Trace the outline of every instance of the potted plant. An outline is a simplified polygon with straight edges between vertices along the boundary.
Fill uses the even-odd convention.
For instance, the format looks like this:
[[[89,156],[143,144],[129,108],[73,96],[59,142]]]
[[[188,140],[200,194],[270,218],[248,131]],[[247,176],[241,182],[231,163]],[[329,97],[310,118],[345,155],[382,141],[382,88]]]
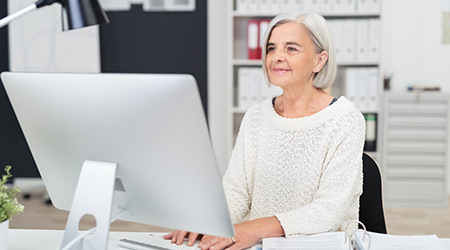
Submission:
[[[2,175],[0,181],[0,250],[6,249],[7,243],[7,233],[10,219],[12,215],[16,215],[23,211],[24,206],[17,201],[16,195],[20,192],[19,188],[15,187],[10,187],[6,185],[7,182],[12,176],[10,172],[11,166],[6,166],[5,169],[6,174]]]

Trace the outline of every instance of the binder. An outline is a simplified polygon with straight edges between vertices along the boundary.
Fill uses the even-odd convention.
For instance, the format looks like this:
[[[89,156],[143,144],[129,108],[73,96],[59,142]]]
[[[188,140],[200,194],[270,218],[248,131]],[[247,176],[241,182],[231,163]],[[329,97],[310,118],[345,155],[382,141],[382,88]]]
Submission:
[[[287,12],[291,12],[292,10],[292,4],[291,0],[280,0],[281,2],[281,11],[287,13]]]
[[[371,0],[356,0],[356,12],[359,13],[368,13],[369,11],[369,5]]]
[[[260,20],[259,23],[259,34],[258,51],[258,59],[261,59],[262,55],[262,52],[266,49],[262,48],[264,47],[264,37],[265,33],[267,30],[270,23],[270,20]]]
[[[368,112],[369,100],[368,95],[369,97],[369,90],[368,75],[369,69],[367,68],[357,68],[357,80],[358,90],[357,94],[358,102],[357,100],[358,105],[357,107],[359,108],[361,112]]]
[[[366,124],[366,136],[365,140],[364,151],[376,151],[376,146],[377,132],[376,134],[377,128],[377,114],[373,113],[375,114],[364,114],[364,116]]]
[[[320,7],[320,13],[324,13],[327,14],[332,12],[332,0],[320,0],[320,4],[319,9]]]
[[[343,2],[342,6],[343,12],[347,14],[351,14],[355,13],[356,9],[356,5],[355,0],[342,0]]]
[[[364,20],[357,20],[355,21],[357,29],[356,35],[357,37],[356,48],[357,46],[356,53],[356,61],[359,62],[364,62],[368,61],[369,55],[369,22],[370,21],[362,19]]]
[[[358,89],[358,69],[356,68],[347,68],[345,71],[345,94],[348,100],[349,100],[354,103],[355,107],[359,107],[359,103],[357,98],[359,90]]]
[[[257,13],[259,10],[259,0],[247,0],[248,2],[248,11],[251,13]]]
[[[254,68],[249,68],[251,72],[250,92],[250,100],[249,107],[260,102],[261,101],[262,93],[262,83],[263,79],[261,74],[262,72],[261,68],[257,68],[253,67]]]
[[[310,12],[319,12],[320,14],[320,8],[321,10],[320,3],[321,0],[306,0],[306,5],[305,3],[306,7],[305,5],[307,11]]]
[[[369,30],[369,41],[368,48],[369,46],[368,53],[368,60],[376,62],[379,60],[380,49],[380,21],[377,19],[370,19],[368,24]]]
[[[247,109],[250,105],[250,86],[252,78],[252,75],[251,68],[245,67],[240,67],[242,68],[238,68],[238,72],[237,91],[237,107],[240,109]]]
[[[341,14],[346,12],[345,8],[344,7],[344,1],[346,0],[330,0],[332,1],[331,6],[332,4],[332,13],[337,14]]]
[[[328,25],[335,47],[336,61],[337,63],[341,63],[344,61],[345,57],[344,55],[345,45],[344,28],[344,20],[330,20],[328,21]]]
[[[378,13],[376,14],[380,13],[380,0],[368,0],[369,4],[368,5],[368,11],[371,13]]]
[[[295,12],[303,12],[304,10],[303,1],[305,0],[292,0],[292,10]]]
[[[346,20],[343,20],[344,31],[342,35],[343,35],[343,39],[345,39],[343,46],[344,46],[344,49],[342,58],[344,62],[354,62],[355,60],[356,39],[355,32],[356,27],[355,23],[356,23],[354,19],[350,19]]]
[[[236,11],[242,13],[248,13],[249,11],[249,0],[236,0]]]
[[[259,21],[257,20],[249,20],[247,26],[247,45],[248,59],[258,59],[260,58],[258,54],[259,40]]]
[[[378,87],[380,83],[379,80],[379,72],[378,68],[373,67],[375,68],[369,68],[368,73],[369,92],[368,99],[368,111],[371,112],[378,112]]]
[[[270,0],[259,0],[259,12],[262,13],[269,13],[271,10],[270,4]]]
[[[282,1],[280,0],[269,0],[270,8],[272,13],[277,13],[277,14],[281,12],[282,10]]]

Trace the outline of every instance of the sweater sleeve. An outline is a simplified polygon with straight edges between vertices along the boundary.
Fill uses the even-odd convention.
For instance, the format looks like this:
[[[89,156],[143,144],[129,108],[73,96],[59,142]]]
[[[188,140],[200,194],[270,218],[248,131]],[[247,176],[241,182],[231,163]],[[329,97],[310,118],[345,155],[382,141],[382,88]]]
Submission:
[[[365,134],[365,124],[363,116],[358,112],[353,118],[337,127],[329,148],[324,160],[322,168],[322,173],[318,187],[310,203],[287,212],[275,214],[285,232],[285,237],[333,231],[338,230],[340,226],[348,220],[354,220],[359,218],[347,218],[350,210],[357,210],[359,207],[359,197],[362,192],[362,157]],[[353,211],[349,214],[357,214],[357,211]]]
[[[248,171],[247,166],[252,160],[249,152],[247,152],[249,147],[246,146],[249,135],[247,125],[249,116],[245,115],[242,121],[233,151],[229,163],[228,167],[223,178],[223,185],[226,198],[229,208],[231,219],[234,224],[240,222],[248,213],[250,209],[251,203],[249,180],[247,179],[252,178],[246,175]]]

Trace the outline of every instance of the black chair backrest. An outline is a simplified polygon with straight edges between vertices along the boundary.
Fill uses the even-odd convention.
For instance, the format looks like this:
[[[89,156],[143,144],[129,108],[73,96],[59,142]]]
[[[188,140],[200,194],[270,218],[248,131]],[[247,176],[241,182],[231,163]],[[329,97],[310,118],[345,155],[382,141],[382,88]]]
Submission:
[[[368,231],[382,233],[387,233],[385,221],[384,212],[382,193],[382,178],[380,170],[376,162],[369,154],[363,153],[363,192],[360,198],[359,220],[363,223]]]

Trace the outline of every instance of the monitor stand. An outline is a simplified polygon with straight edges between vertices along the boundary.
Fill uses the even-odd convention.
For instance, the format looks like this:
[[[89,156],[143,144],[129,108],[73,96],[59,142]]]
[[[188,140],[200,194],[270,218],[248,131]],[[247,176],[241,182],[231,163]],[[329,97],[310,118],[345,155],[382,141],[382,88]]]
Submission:
[[[93,161],[86,160],[83,164],[72,203],[61,247],[61,249],[65,248],[67,244],[71,244],[76,241],[72,246],[65,249],[76,250],[106,250],[108,241],[112,205],[117,164],[116,163]],[[79,234],[79,222],[84,215],[93,215],[96,221],[96,228],[93,233],[84,237]],[[83,240],[74,240],[81,237]]]

